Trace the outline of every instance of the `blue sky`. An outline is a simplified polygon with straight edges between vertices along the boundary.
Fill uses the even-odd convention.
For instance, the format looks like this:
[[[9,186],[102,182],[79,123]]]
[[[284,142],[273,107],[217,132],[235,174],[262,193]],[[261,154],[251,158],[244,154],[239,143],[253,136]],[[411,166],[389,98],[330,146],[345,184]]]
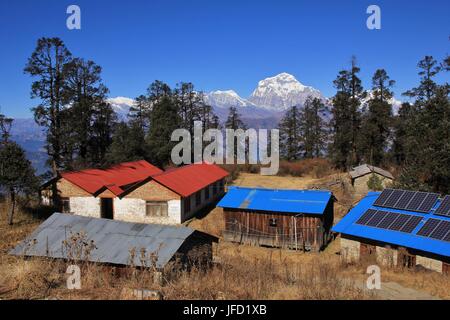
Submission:
[[[385,68],[397,83],[395,90],[397,96],[418,83],[416,64],[424,55],[433,55],[440,60],[449,54],[450,34],[450,1],[444,0],[410,1],[402,0],[390,1],[366,0],[330,1],[237,0],[129,1],[0,0],[0,100],[1,112],[14,117],[31,117],[29,109],[39,101],[30,99],[31,78],[23,73],[23,69],[40,36],[57,36],[63,39],[73,55],[93,60],[103,67],[104,82],[109,87],[111,97],[120,96],[135,97],[143,92],[153,80],[158,79],[173,85],[180,81],[192,81],[199,90],[235,89],[243,98],[249,96],[259,80],[283,72],[291,73],[304,84],[314,86],[330,97],[334,92],[332,82],[339,70],[348,66],[352,54],[356,55],[362,70],[361,75],[366,86],[370,86],[370,77],[377,68]],[[80,5],[82,15],[82,29],[69,31],[66,27],[66,7],[71,4]],[[366,29],[366,9],[372,3],[381,7],[381,30]]]

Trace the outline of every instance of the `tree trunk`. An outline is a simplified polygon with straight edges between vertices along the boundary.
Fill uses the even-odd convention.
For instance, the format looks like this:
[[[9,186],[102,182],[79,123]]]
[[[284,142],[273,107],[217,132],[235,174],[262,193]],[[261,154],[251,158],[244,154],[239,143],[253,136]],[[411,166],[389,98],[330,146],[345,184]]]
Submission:
[[[11,188],[10,191],[10,210],[8,216],[8,224],[11,225],[13,224],[13,219],[15,207],[15,192],[13,188]]]

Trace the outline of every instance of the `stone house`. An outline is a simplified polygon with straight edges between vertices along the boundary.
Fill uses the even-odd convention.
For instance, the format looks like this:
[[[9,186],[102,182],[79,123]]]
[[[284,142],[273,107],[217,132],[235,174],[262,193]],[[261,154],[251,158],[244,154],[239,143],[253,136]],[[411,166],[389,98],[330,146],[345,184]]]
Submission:
[[[354,188],[356,194],[361,195],[365,195],[370,191],[368,185],[369,180],[373,174],[374,175],[379,178],[383,187],[384,188],[388,187],[394,180],[394,176],[390,172],[380,168],[366,164],[364,164],[353,168],[349,173],[351,180],[352,185]]]
[[[386,266],[395,267],[415,268],[420,267],[432,270],[441,273],[450,273],[450,217],[438,214],[436,209],[440,207],[444,201],[431,194],[430,199],[437,199],[429,202],[429,209],[419,211],[414,209],[414,200],[408,201],[407,194],[418,194],[418,199],[426,193],[398,190],[405,194],[402,201],[397,200],[400,206],[404,203],[410,203],[407,209],[399,209],[399,206],[391,205],[395,200],[391,201],[388,207],[378,205],[377,200],[380,196],[380,192],[371,192],[364,198],[345,216],[332,228],[333,232],[340,233],[341,258],[348,263],[363,261],[371,262]]]
[[[191,218],[200,210],[213,203],[224,194],[224,180],[228,173],[220,167],[210,164],[193,164],[164,171],[143,160],[119,164],[107,169],[90,169],[73,172],[63,172],[42,186],[41,199],[43,203],[50,204],[53,185],[55,185],[58,193],[60,210],[65,213],[101,218],[106,218],[139,223],[179,224]]]

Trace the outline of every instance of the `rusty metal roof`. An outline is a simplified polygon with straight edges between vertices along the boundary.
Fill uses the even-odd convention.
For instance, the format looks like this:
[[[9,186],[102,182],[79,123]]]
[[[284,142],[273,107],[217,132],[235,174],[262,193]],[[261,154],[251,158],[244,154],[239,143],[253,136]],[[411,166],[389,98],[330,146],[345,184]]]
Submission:
[[[29,236],[8,253],[14,255],[35,256],[68,259],[70,248],[62,244],[81,231],[85,234],[85,243],[90,244],[92,240],[95,247],[86,259],[91,262],[106,263],[121,265],[144,266],[149,266],[151,253],[157,256],[156,268],[163,268],[171,259],[188,237],[195,233],[202,233],[187,227],[152,224],[132,223],[120,221],[59,213],[55,213],[45,221]],[[142,249],[148,259],[142,260],[141,255]],[[135,250],[134,261],[131,252]],[[215,237],[205,234],[212,238],[217,241]]]

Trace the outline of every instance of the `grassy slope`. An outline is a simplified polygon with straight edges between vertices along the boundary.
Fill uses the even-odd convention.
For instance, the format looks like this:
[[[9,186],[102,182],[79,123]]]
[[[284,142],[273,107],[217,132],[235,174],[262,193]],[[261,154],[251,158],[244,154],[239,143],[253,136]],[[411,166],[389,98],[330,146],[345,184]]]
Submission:
[[[233,244],[221,241],[214,249],[215,255],[220,264],[205,272],[198,270],[180,273],[175,280],[169,280],[166,286],[162,287],[152,284],[149,274],[132,275],[119,278],[105,272],[95,265],[87,264],[82,266],[82,290],[66,290],[65,262],[18,258],[6,255],[9,250],[39,225],[40,221],[21,213],[16,216],[16,225],[7,227],[4,207],[0,206],[0,298],[7,299],[15,298],[34,299],[52,298],[67,299],[119,299],[123,288],[147,288],[161,290],[165,299],[366,299],[377,298],[370,293],[364,292],[351,282],[362,281],[366,278],[364,265],[342,266],[339,257],[339,240],[333,241],[322,253],[306,253]],[[391,269],[382,269],[382,282],[395,281],[407,287],[414,288],[450,300],[450,278],[431,272],[417,272]],[[286,188],[296,188],[319,187],[336,181],[340,176],[332,175],[324,178],[264,177],[257,174],[242,173],[234,183],[238,185]],[[190,221],[189,226],[220,236],[223,228],[222,210],[216,207],[202,219]],[[338,218],[344,214],[349,203],[353,201],[348,193],[344,192],[341,184],[333,184],[332,188],[339,200],[336,209]]]

